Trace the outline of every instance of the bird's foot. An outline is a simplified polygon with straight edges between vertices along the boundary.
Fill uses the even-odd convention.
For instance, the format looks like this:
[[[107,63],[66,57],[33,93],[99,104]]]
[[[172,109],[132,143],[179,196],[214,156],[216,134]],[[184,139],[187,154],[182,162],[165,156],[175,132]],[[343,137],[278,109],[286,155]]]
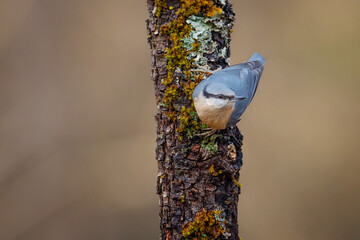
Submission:
[[[202,66],[198,66],[198,69],[192,69],[189,71],[194,72],[201,72],[206,74],[211,75],[223,69],[220,66],[219,68],[215,70],[211,70],[206,68]]]
[[[194,136],[207,137],[208,137],[212,135],[217,131],[216,129],[209,128],[207,129],[203,129],[208,131],[202,132],[204,133],[197,134]]]

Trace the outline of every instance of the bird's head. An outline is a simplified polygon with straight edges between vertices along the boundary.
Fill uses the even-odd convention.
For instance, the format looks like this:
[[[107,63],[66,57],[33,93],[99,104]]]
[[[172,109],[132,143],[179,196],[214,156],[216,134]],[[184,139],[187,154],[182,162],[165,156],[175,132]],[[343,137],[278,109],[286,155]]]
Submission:
[[[207,85],[203,90],[203,94],[205,102],[206,100],[207,105],[209,105],[214,108],[219,109],[220,109],[226,106],[231,106],[235,104],[238,101],[245,99],[244,97],[239,97],[235,95],[234,91],[222,84],[209,84],[211,85]]]

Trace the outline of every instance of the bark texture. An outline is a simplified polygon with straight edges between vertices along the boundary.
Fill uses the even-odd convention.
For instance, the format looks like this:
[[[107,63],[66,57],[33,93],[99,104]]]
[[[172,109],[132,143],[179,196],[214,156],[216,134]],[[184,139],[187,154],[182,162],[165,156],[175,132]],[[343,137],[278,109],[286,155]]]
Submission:
[[[156,100],[158,105],[158,111],[155,118],[157,123],[157,138],[156,157],[158,165],[157,188],[157,194],[159,195],[161,239],[167,240],[178,239],[193,239],[201,231],[206,231],[191,224],[197,220],[200,225],[211,227],[215,230],[221,224],[220,234],[201,232],[203,238],[197,239],[238,239],[237,208],[240,185],[237,181],[242,162],[241,146],[242,142],[242,136],[237,127],[232,127],[218,132],[222,136],[215,139],[216,151],[204,145],[202,137],[182,138],[182,133],[178,131],[179,125],[179,116],[174,120],[169,119],[169,107],[162,104],[166,92],[166,88],[163,83],[168,76],[168,70],[167,66],[169,60],[166,56],[166,51],[172,44],[168,34],[162,34],[160,29],[178,18],[177,11],[185,1],[170,0],[166,1],[161,1],[164,7],[159,10],[159,3],[154,0],[148,0],[149,19],[147,20],[148,40],[151,49],[152,69],[152,79],[154,83]],[[210,41],[215,47],[215,51],[202,54],[205,59],[204,66],[213,69],[220,67],[224,68],[228,66],[230,36],[224,36],[216,31],[212,31]],[[215,5],[221,8],[224,26],[231,28],[234,15],[228,1],[214,1]],[[181,106],[189,107],[192,101],[187,101],[181,90],[182,85],[179,84],[179,99],[185,99],[178,102]],[[216,210],[215,225],[208,222],[203,218],[199,218],[200,214],[211,219],[210,212]],[[182,72],[175,73],[174,77],[178,83],[185,80],[186,76]],[[223,54],[219,54],[220,49],[226,49]]]

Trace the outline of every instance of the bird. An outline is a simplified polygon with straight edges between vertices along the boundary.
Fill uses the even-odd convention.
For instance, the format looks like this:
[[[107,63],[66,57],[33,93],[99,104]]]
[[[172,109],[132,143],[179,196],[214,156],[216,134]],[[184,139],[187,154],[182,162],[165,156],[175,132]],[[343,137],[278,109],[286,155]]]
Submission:
[[[203,123],[207,124],[214,131],[224,129],[238,123],[243,113],[252,100],[257,89],[258,84],[263,71],[265,60],[259,53],[254,53],[252,57],[246,62],[228,67],[224,69],[215,71],[212,75],[200,82],[194,89],[192,96],[196,112]]]

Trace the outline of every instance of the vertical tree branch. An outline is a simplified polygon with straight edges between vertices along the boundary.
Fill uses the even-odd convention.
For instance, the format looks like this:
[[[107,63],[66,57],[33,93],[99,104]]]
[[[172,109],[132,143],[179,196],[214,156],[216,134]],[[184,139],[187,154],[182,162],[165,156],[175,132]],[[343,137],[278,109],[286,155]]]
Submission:
[[[221,131],[210,137],[200,137],[195,134],[202,132],[206,127],[197,117],[192,100],[191,95],[194,88],[205,76],[199,72],[189,71],[200,66],[210,69],[224,68],[228,66],[230,51],[229,43],[234,14],[227,0],[148,0],[149,19],[147,20],[148,40],[151,49],[152,69],[152,78],[154,82],[156,99],[158,110],[156,115],[157,127],[157,140],[156,157],[158,164],[157,193],[159,194],[161,239],[238,239],[237,209],[238,197],[241,185],[237,182],[242,161],[241,145],[242,137],[237,127],[232,127]]]

